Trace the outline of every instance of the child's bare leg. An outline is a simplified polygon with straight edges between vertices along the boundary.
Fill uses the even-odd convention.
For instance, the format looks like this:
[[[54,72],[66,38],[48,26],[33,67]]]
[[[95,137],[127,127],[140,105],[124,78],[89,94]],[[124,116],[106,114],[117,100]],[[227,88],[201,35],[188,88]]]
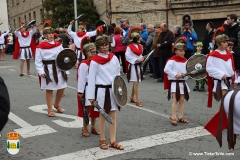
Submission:
[[[176,119],[177,103],[176,97],[176,93],[172,93],[173,98],[172,107],[172,119],[176,118],[174,119]]]

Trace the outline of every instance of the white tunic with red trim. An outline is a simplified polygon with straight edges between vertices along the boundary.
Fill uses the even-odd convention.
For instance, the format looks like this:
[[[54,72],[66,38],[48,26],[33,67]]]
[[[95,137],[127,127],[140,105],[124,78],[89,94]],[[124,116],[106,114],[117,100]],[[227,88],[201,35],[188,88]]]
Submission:
[[[135,64],[140,63],[136,61],[138,60],[136,59],[144,57],[142,55],[138,56],[139,55],[134,54],[130,48],[131,47],[127,47],[125,54],[126,58],[126,59],[130,64],[128,66],[128,71],[131,63],[132,64],[131,67],[131,71],[130,80],[128,81],[133,82],[137,82],[137,77],[135,68]],[[141,67],[139,66],[137,66],[137,70],[139,77],[139,82],[141,82],[141,77],[140,73]],[[137,44],[134,44],[135,47],[139,49]]]
[[[86,32],[86,34],[82,37],[78,37],[75,31],[74,33],[72,30],[72,25],[69,25],[67,31],[69,35],[73,38],[74,42],[74,43],[76,46],[76,47],[81,49],[81,41],[84,36],[86,36],[91,37],[96,36],[96,31]],[[80,56],[80,52],[81,51],[77,50],[77,58],[81,57]],[[85,59],[85,55],[81,53],[82,55],[82,59]]]
[[[168,60],[165,66],[164,71],[168,76],[168,80],[187,80],[188,78],[187,76],[183,78],[177,79],[175,76],[178,74],[187,73],[186,69],[186,65],[187,61],[183,63],[181,62],[177,62],[174,60]],[[176,92],[176,82],[172,82],[171,85],[171,92]],[[180,90],[180,94],[184,94],[184,88],[183,83],[179,83]],[[190,91],[188,84],[185,81],[188,91],[189,93]]]
[[[78,69],[78,79],[77,88],[78,92],[83,93],[85,92],[85,96],[87,94],[88,90],[88,85],[86,86],[86,83],[87,81],[88,83],[89,72],[88,74],[89,68],[89,66],[85,63],[81,63]],[[86,100],[85,102],[85,106],[91,106],[91,104],[89,100]],[[85,90],[85,85],[86,87],[86,89]]]
[[[220,58],[215,57],[211,56],[209,56],[207,60],[206,67],[206,71],[208,72],[209,76],[214,78],[217,79],[221,80],[224,75],[226,74],[227,77],[231,77],[234,76],[234,72],[232,68],[232,61],[233,60],[229,59],[226,61]],[[213,92],[216,92],[217,82],[219,81],[215,80],[214,79],[214,83]],[[223,80],[221,83],[222,90],[223,89],[228,89],[228,88],[224,82]],[[220,53],[221,54],[227,54],[227,52],[225,51],[215,50],[215,51]],[[230,78],[230,82],[232,81]]]
[[[118,58],[115,56],[113,56],[111,60],[108,62],[102,65],[92,60],[90,64],[89,74],[88,81],[88,86],[86,94],[86,99],[95,99],[95,85],[112,85],[113,79],[115,76],[120,75],[120,64]],[[96,101],[97,100],[100,107],[104,109],[105,95],[105,88],[98,88],[97,97]],[[111,105],[111,111],[119,110],[118,109],[118,107],[113,96],[112,88],[110,88],[109,91],[110,91]],[[108,56],[108,54],[99,53],[98,56],[104,57],[107,58]],[[94,109],[95,111],[99,111],[95,108]]]
[[[20,47],[29,47],[29,49],[26,49],[27,57],[27,59],[30,59],[29,54],[29,50],[32,58],[32,55],[33,57],[32,52],[30,45],[32,40],[32,36],[35,34],[36,30],[35,26],[34,28],[32,28],[30,29],[28,37],[24,37],[22,36],[20,31],[18,30],[15,31],[15,34],[18,38],[18,40]],[[25,56],[24,52],[25,54],[25,50],[23,49],[21,50],[19,51],[21,51],[19,59],[24,60],[26,60]],[[26,36],[26,33],[22,33],[25,34]]]
[[[9,29],[6,33],[2,33],[0,36],[0,49],[4,49],[5,47],[5,41],[4,37],[8,35],[9,31]]]
[[[44,60],[56,60],[57,55],[63,50],[63,49],[62,45],[49,49],[46,49],[36,48],[36,54],[35,61],[36,69],[40,77],[41,74],[45,74],[44,68],[44,64],[41,62]],[[67,87],[67,84],[65,80],[63,79],[62,75],[61,70],[57,69],[59,68],[57,66],[56,68],[58,79],[58,85],[55,81],[53,75],[52,65],[50,64],[48,65],[49,75],[52,81],[47,86],[46,81],[46,79],[41,77],[41,89],[51,90],[55,90],[62,89]],[[54,41],[50,41],[52,42],[47,42],[53,44],[54,44]]]

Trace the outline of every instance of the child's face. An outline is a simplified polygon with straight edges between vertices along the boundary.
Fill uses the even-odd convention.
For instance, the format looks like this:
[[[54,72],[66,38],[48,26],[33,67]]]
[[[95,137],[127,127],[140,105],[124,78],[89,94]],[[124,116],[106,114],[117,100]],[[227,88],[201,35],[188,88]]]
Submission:
[[[181,49],[177,49],[176,51],[175,49],[175,54],[181,57],[184,57],[185,53],[185,50]]]
[[[203,49],[202,48],[201,46],[197,46],[196,48],[198,53],[199,52]]]
[[[222,41],[224,42],[220,42],[220,44],[218,48],[220,50],[227,50],[228,44],[228,42],[226,41]]]

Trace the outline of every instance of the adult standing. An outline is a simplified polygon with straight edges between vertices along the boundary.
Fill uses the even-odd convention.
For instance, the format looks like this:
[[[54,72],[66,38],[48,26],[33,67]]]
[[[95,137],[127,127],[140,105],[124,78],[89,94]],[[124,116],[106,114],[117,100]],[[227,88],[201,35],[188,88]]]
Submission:
[[[64,29],[63,28],[59,28],[59,33],[58,37],[62,39],[63,44],[63,48],[68,48],[69,43],[69,39],[67,35],[64,33]]]
[[[198,38],[196,33],[193,28],[193,23],[191,17],[189,13],[185,13],[183,16],[183,29],[182,34],[186,37],[187,41],[186,44],[187,48],[185,52],[185,58],[189,58],[193,55],[194,51],[195,47],[194,49],[194,44],[197,40]]]
[[[168,25],[166,23],[162,23],[160,26],[161,32],[159,38],[157,42],[157,46],[159,49],[159,56],[160,56],[157,63],[159,63],[160,68],[156,68],[160,70],[160,76],[157,77],[157,82],[163,82],[164,72],[164,68],[167,61],[172,55],[171,48],[172,44],[173,34],[168,28]]]
[[[145,44],[147,54],[151,52],[151,49],[154,35],[156,34],[155,31],[154,26],[153,24],[149,24],[147,27],[148,35],[147,40]],[[146,72],[146,68],[148,65],[149,64],[150,72],[151,73],[155,74],[154,67],[153,56],[151,56],[149,60],[149,63],[147,61],[147,64],[144,66],[143,71],[145,72],[144,74],[148,73]]]
[[[12,55],[13,53],[13,38],[12,33],[9,33],[8,36],[8,54]]]
[[[227,16],[227,21],[228,25],[225,26],[225,30],[224,34],[228,35],[229,39],[231,37],[234,37],[237,41],[238,46],[240,42],[240,27],[238,23],[237,22],[238,18],[236,14],[230,14],[228,15]]]
[[[119,27],[115,27],[114,30],[114,35],[112,39],[111,47],[113,47],[114,53],[120,61],[119,57],[121,57],[122,66],[123,70],[123,73],[126,74],[126,68],[125,59],[125,55],[126,47],[122,45],[120,34],[122,29]]]
[[[34,40],[33,35],[35,34],[36,30],[36,29],[32,23],[31,26],[30,31],[26,31],[26,27],[23,25],[18,29],[15,32],[15,34],[17,37],[15,45],[14,56],[13,54],[13,59],[20,59],[20,76],[21,76],[25,75],[23,73],[24,61],[28,62],[27,63],[27,74],[30,75],[31,75],[30,70],[30,59],[31,59],[34,54],[35,56],[35,50],[36,44]]]
[[[36,32],[34,35],[34,39],[36,43],[37,46],[39,43],[39,39],[41,36],[38,28]]]
[[[212,38],[214,34],[215,29],[214,28],[214,23],[212,22],[208,22],[206,26],[206,32],[205,37],[203,43],[203,45],[202,54],[206,54],[205,55],[210,53],[209,47],[209,43],[213,42],[212,41]]]
[[[154,28],[155,28],[155,35],[153,37],[151,49],[152,50],[154,49],[153,56],[153,60],[155,75],[153,72],[153,75],[148,76],[155,79],[160,78],[161,78],[160,75],[160,71],[159,56],[160,58],[159,48],[157,46],[157,42],[159,38],[161,32],[160,25],[161,24],[156,24]]]
[[[6,49],[5,44],[5,38],[4,37],[8,35],[9,31],[9,29],[6,33],[2,33],[0,30],[0,61],[4,61],[5,59],[4,60],[5,52],[5,47]]]

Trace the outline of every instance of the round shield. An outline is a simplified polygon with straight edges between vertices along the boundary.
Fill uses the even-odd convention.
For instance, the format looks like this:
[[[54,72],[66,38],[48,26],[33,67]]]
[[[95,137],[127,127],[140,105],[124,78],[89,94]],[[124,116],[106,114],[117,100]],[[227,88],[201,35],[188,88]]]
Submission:
[[[102,26],[103,30],[103,34],[105,34],[107,31],[107,23],[105,21],[101,20],[99,20],[96,24],[96,29],[98,26]]]
[[[33,24],[33,26],[36,22],[36,20],[32,20],[26,25],[26,29],[29,29],[31,24]]]
[[[71,49],[65,49],[61,51],[58,55],[56,59],[56,64],[59,69],[63,71],[66,71],[72,69],[75,65],[77,61],[77,56],[75,52]]]
[[[113,81],[112,84],[112,89],[114,96],[114,98],[118,106],[121,107],[125,106],[127,102],[127,88],[125,83],[122,77],[120,76],[116,76]]]
[[[186,67],[187,73],[195,72],[196,73],[194,74],[190,74],[189,77],[196,80],[204,79],[206,77],[206,73],[205,71],[201,72],[196,72],[198,70],[200,71],[204,69],[205,67],[206,60],[206,56],[202,54],[197,54],[199,55],[194,55],[189,58],[187,62]]]

